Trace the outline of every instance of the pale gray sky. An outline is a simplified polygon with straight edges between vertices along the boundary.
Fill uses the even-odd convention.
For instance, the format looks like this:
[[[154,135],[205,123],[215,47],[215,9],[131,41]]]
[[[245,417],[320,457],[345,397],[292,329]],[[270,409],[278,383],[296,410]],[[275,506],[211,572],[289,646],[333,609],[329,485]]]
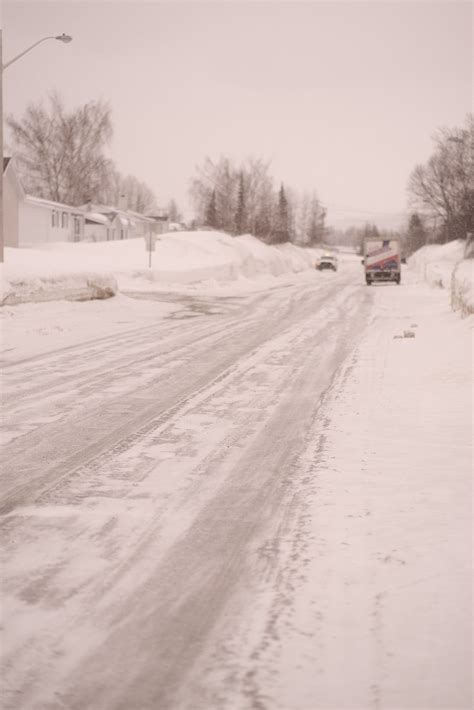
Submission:
[[[29,100],[38,101],[57,88],[70,107],[98,97],[109,100],[113,110],[114,136],[110,151],[120,170],[147,181],[164,204],[172,195],[184,206],[190,176],[206,156],[232,155],[237,160],[250,154],[271,159],[273,176],[300,190],[316,189],[322,201],[329,206],[328,223],[350,215],[384,221],[381,213],[397,214],[406,208],[406,183],[413,165],[430,157],[432,132],[441,125],[459,126],[472,108],[472,10],[469,2],[207,2],[75,1],[50,2],[3,0],[4,62],[44,35],[66,32],[75,38],[69,46],[47,41],[4,73],[4,110],[20,116]]]

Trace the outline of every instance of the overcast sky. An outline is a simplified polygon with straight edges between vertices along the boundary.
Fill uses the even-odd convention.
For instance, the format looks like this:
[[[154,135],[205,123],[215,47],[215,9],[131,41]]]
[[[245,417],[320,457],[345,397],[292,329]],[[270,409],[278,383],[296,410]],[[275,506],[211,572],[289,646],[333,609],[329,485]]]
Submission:
[[[114,131],[110,152],[120,171],[133,174],[150,184],[163,204],[172,196],[185,207],[189,179],[206,155],[215,158],[224,153],[238,159],[251,155],[271,159],[274,177],[299,190],[315,190],[329,209],[328,223],[347,217],[372,218],[381,223],[406,209],[406,183],[413,165],[430,157],[432,134],[438,126],[461,126],[472,102],[472,10],[469,2],[222,2],[158,2],[76,1],[50,2],[3,0],[4,62],[43,36],[65,32],[75,37],[70,45],[47,41],[4,72],[4,112],[20,116],[28,102],[44,99],[51,90],[58,90],[71,107],[93,99],[105,98],[112,106]]]

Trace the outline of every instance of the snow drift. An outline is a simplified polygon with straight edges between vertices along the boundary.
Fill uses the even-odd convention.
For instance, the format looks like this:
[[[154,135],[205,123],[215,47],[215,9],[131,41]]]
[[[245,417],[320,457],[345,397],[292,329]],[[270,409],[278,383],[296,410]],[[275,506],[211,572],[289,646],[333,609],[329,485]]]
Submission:
[[[474,295],[473,291],[474,259],[465,259],[457,263],[453,271],[451,283],[451,303],[453,310],[459,310],[462,316],[466,316],[470,314],[474,313]]]
[[[93,243],[58,243],[37,249],[6,249],[5,291],[2,302],[8,304],[61,299],[78,300],[103,298],[114,295],[119,290],[141,290],[173,284],[191,284],[206,281],[226,282],[295,273],[312,268],[320,251],[313,249],[305,249],[289,244],[270,246],[249,235],[234,237],[216,231],[197,231],[164,234],[156,240],[156,248],[152,255],[152,267],[148,266],[149,256],[143,239]]]
[[[441,245],[427,245],[416,251],[409,259],[409,264],[419,275],[425,281],[431,286],[445,289],[451,291],[451,303],[453,310],[459,310],[463,317],[474,312],[473,284],[473,259],[464,259],[465,242],[457,240]]]

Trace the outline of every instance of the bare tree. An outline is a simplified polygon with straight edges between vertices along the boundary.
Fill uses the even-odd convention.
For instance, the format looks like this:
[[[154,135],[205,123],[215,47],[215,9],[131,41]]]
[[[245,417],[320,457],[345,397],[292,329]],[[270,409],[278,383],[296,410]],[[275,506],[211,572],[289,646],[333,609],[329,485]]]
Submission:
[[[117,206],[143,214],[157,207],[157,202],[155,194],[149,186],[132,175],[123,176],[113,168],[108,178],[105,202]]]
[[[47,108],[41,103],[29,104],[22,118],[18,120],[11,116],[7,117],[7,124],[10,129],[19,172],[26,191],[37,196],[77,206],[90,198],[100,202],[108,187],[112,163],[103,152],[112,135],[112,128],[110,107],[102,101],[91,101],[72,111],[67,111],[59,94],[51,94]]]
[[[435,137],[435,151],[426,164],[417,165],[410,176],[408,188],[411,204],[426,216],[438,230],[439,237],[444,240],[451,240],[457,238],[465,238],[472,227],[472,217],[474,210],[473,163],[474,122],[472,114],[468,116],[465,129],[453,131],[445,128],[438,131]]]
[[[286,185],[276,193],[273,180],[269,173],[269,163],[259,158],[249,157],[239,165],[235,165],[228,157],[221,157],[216,163],[208,157],[191,180],[190,193],[196,210],[198,222],[234,234],[250,233],[268,243],[276,243],[290,241],[312,244],[322,241],[325,214],[315,194],[299,198],[297,192]]]
[[[191,181],[190,193],[194,203],[199,221],[203,224],[206,222],[206,217],[213,191],[215,195],[215,227],[230,233],[235,233],[235,219],[237,204],[239,177],[239,171],[228,157],[223,156],[215,164],[208,156],[203,165],[197,169],[197,174]]]

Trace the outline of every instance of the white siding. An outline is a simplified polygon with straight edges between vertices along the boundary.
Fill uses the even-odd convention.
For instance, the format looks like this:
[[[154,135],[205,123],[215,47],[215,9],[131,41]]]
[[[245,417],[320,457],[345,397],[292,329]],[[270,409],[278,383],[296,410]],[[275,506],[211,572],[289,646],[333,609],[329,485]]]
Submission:
[[[19,247],[19,234],[18,213],[20,196],[9,171],[7,167],[7,171],[4,175],[3,186],[3,193],[4,209],[3,214],[4,228],[5,246],[10,247]]]
[[[38,244],[50,241],[49,238],[51,215],[49,210],[22,201],[19,206],[19,242],[21,246]]]
[[[78,217],[66,207],[64,209],[60,207],[56,208],[35,204],[26,200],[21,202],[19,206],[19,242],[21,246],[55,242],[82,240],[84,235],[84,219],[82,215]]]
[[[86,223],[84,227],[84,240],[94,242],[99,241],[103,241],[107,240],[107,225],[103,224],[93,223]]]

